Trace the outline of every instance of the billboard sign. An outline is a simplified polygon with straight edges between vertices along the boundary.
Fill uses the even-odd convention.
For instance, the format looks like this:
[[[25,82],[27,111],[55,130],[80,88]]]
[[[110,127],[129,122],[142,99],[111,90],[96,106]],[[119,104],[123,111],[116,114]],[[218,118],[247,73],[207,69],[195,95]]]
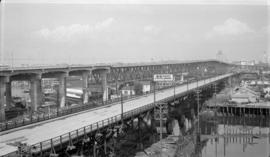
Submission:
[[[154,81],[157,82],[165,82],[174,81],[174,79],[173,74],[154,74]]]

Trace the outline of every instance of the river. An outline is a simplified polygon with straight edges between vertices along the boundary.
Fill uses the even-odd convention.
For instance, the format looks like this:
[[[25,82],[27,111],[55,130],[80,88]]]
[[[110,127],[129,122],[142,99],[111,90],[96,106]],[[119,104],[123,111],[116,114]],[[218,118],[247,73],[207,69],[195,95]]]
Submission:
[[[270,141],[269,134],[270,136],[269,127],[269,119],[257,117],[258,118],[251,118],[229,117],[221,117],[208,120],[203,119],[199,127],[201,128],[200,132],[201,142],[196,145],[201,145],[201,149],[197,152],[195,156],[206,157],[270,157]]]

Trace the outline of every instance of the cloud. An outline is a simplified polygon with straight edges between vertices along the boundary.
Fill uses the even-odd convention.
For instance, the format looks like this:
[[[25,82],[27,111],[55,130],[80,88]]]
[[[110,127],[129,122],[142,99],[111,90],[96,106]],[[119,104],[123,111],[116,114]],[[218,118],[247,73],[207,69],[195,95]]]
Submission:
[[[101,30],[105,28],[107,28],[116,20],[113,18],[107,18],[109,19],[105,19],[104,21],[97,23],[94,27],[94,29],[99,30]]]
[[[262,28],[263,33],[268,34],[270,35],[270,25],[268,25]]]
[[[147,25],[143,27],[143,31],[146,33],[149,33],[155,35],[159,34],[159,33],[161,29],[159,27],[152,25]]]
[[[114,18],[109,18],[107,19],[106,19],[93,25],[85,24],[86,25],[79,24],[75,24],[69,25],[59,26],[53,29],[45,28],[42,29],[34,32],[36,35],[44,39],[56,42],[65,42],[72,41],[76,40],[81,37],[87,36],[87,35],[99,32],[104,31],[110,27],[115,20]]]
[[[139,40],[140,42],[145,44],[154,43],[160,40],[159,39],[157,36],[161,36],[160,35],[161,30],[160,27],[153,25],[146,25],[144,26],[143,26],[139,33],[142,33]]]
[[[216,36],[235,36],[244,34],[249,33],[253,33],[254,31],[254,30],[250,28],[247,24],[240,21],[236,19],[230,18],[229,18],[221,25],[214,26],[212,30],[206,34],[206,38],[212,38]]]

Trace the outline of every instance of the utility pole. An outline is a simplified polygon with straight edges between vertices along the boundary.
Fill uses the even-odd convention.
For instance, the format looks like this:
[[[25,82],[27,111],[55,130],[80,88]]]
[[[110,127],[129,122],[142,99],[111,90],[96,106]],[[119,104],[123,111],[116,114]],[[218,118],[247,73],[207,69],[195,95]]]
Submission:
[[[157,120],[158,118],[160,125],[159,123],[160,127],[159,125],[160,141],[160,156],[163,157],[162,153],[163,145],[162,138],[163,140],[163,121],[166,120],[167,117],[165,116],[164,115],[168,113],[168,110],[166,105],[168,104],[165,103],[158,103],[156,107],[155,117],[157,117]],[[158,111],[157,109],[158,107]]]
[[[12,71],[14,68],[14,60],[13,51],[11,51],[11,63]]]
[[[176,87],[176,82],[174,77],[174,101],[175,103],[175,99]]]
[[[216,97],[217,93],[217,85],[218,84],[214,83],[214,92],[215,106],[215,118],[216,120],[217,112],[217,101]]]
[[[160,156],[162,157],[162,142],[163,136],[162,138],[163,130],[163,120],[168,120],[166,119],[168,118],[163,115],[165,114],[165,110],[168,114],[167,105],[166,103],[158,103],[158,106],[156,103],[156,82],[159,82],[174,81],[174,101],[175,99],[175,80],[172,74],[155,74],[153,79],[154,89],[154,97],[155,115],[156,119],[159,120],[160,125],[159,129],[160,133],[160,147],[161,151],[160,152]],[[159,110],[159,111],[157,110],[158,108]],[[158,115],[160,116],[157,116]],[[164,119],[163,118],[164,116]]]
[[[163,137],[162,137],[162,133],[163,133],[163,126],[162,126],[163,124],[162,124],[163,122],[162,121],[163,121],[163,114],[162,113],[163,104],[161,104],[161,103],[159,104],[159,111],[160,113],[159,114],[160,114],[160,140],[162,140]],[[162,149],[162,144],[161,144],[161,149]],[[161,142],[162,143],[162,142]]]
[[[232,97],[232,94],[233,90],[232,87],[233,87],[232,82],[233,77],[231,76],[229,77],[230,85],[230,93]]]
[[[158,106],[156,103],[156,82],[155,81],[153,82],[154,86],[154,105],[155,107],[159,107],[159,115],[160,129],[159,128],[160,134],[160,156],[162,157],[162,140],[161,142],[162,138],[162,131],[163,133],[162,122],[163,119],[162,116],[163,118],[162,113],[162,106],[161,102]]]
[[[200,110],[200,92],[201,92],[198,88],[198,83],[197,85],[196,94],[197,98],[196,96],[197,102],[197,111],[198,125],[197,124],[198,130],[198,134],[200,131],[200,120],[199,116]]]
[[[187,78],[187,90],[189,90],[189,82]]]
[[[197,90],[199,85],[198,84],[199,81],[197,77]]]
[[[154,106],[156,106],[156,92],[155,89],[156,91],[155,87],[156,89],[155,85],[156,86],[155,82],[153,82],[154,86]]]
[[[155,85],[155,81],[154,84],[154,105],[157,106],[159,106],[159,111],[160,125],[160,141],[162,138],[162,130],[163,132],[162,127],[162,121],[163,119],[162,116],[163,118],[162,113],[162,103],[161,103],[158,105],[156,103],[156,92],[155,87],[156,89]]]
[[[215,107],[217,107],[217,102],[216,98],[217,92],[217,85],[218,84],[214,83],[214,87],[215,101]]]
[[[122,91],[121,94],[121,120],[122,126],[124,124],[123,119],[123,100]]]

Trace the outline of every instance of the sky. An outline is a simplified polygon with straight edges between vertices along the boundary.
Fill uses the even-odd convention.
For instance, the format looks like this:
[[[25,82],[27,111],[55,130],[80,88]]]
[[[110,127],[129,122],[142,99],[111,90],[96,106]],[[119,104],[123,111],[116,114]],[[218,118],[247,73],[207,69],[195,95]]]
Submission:
[[[112,0],[94,1],[91,4],[83,0],[74,1],[69,0],[64,3],[60,0],[49,1],[47,0],[6,0],[1,3],[1,50],[0,60],[5,64],[13,65],[32,64],[83,64],[106,63],[122,62],[126,63],[158,61],[165,60],[196,60],[215,59],[218,51],[222,51],[225,57],[228,61],[237,60],[263,60],[263,53],[270,53],[268,37],[270,33],[269,19],[268,14],[270,13],[265,1],[237,1],[240,3],[226,3],[221,0],[216,1],[210,0],[206,3],[200,0],[191,2],[170,0],[173,3],[168,3],[161,0],[154,4],[152,0],[141,1],[131,0],[124,2],[120,0],[116,3],[111,4]]]

